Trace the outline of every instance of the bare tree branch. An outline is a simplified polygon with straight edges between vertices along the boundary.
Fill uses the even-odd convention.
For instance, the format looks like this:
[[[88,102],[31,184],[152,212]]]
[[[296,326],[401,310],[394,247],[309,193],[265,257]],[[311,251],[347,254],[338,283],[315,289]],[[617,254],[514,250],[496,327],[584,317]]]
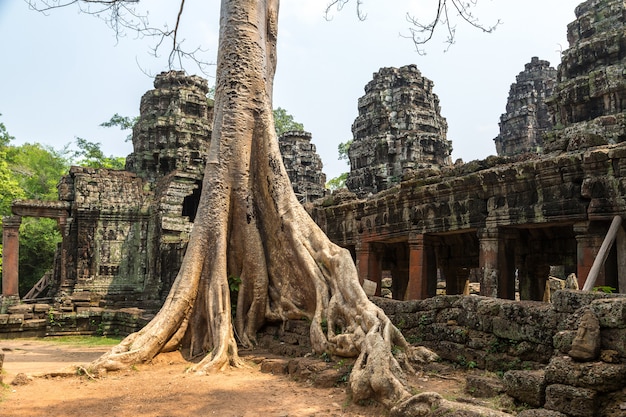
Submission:
[[[409,35],[400,35],[403,37],[411,39],[420,55],[425,55],[425,50],[421,47],[433,38],[435,31],[438,26],[443,25],[447,33],[445,43],[447,44],[446,51],[455,43],[456,31],[456,26],[453,22],[453,19],[459,19],[480,30],[487,33],[492,33],[501,22],[499,20],[494,24],[490,26],[483,25],[473,14],[471,9],[476,6],[479,0],[438,0],[435,16],[431,19],[423,23],[423,19],[407,13],[406,19],[411,26],[409,29]],[[327,6],[325,10],[325,18],[331,21],[333,8],[340,12],[352,0],[332,0]],[[355,0],[355,5],[357,17],[361,20],[365,20],[366,16],[363,9],[363,0]]]
[[[141,0],[24,0],[31,9],[48,15],[51,10],[74,6],[78,7],[80,12],[94,16],[102,20],[114,31],[117,42],[129,32],[134,33],[137,38],[150,37],[155,38],[154,46],[151,50],[151,55],[158,58],[166,40],[171,39],[172,44],[168,57],[168,69],[184,69],[183,61],[192,61],[203,74],[208,75],[207,70],[211,64],[207,61],[200,58],[205,51],[200,46],[192,50],[187,50],[182,47],[184,40],[179,38],[179,28],[186,0],[180,0],[180,5],[176,19],[174,29],[169,29],[167,23],[161,28],[150,25],[148,14],[139,12],[136,7]]]

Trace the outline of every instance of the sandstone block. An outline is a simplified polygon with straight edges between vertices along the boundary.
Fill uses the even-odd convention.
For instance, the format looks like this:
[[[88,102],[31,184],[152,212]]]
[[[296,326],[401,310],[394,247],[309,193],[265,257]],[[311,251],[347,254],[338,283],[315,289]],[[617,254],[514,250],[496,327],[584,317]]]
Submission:
[[[24,314],[9,314],[7,324],[11,325],[12,324],[22,324],[24,321]]]
[[[33,309],[33,305],[27,304],[16,304],[18,305],[9,306],[7,310],[8,314],[25,314],[32,313]]]
[[[572,343],[576,335],[576,331],[572,330],[561,331],[556,333],[553,338],[553,345],[555,349],[564,354],[568,354],[571,349]]]
[[[36,303],[33,307],[33,312],[36,313],[47,313],[50,309],[51,308],[49,304],[40,303]]]
[[[588,306],[594,301],[599,299],[614,298],[616,297],[614,295],[597,292],[587,292],[572,290],[561,290],[552,294],[552,305],[555,311],[563,313],[573,313],[582,307]]]
[[[466,378],[465,392],[477,398],[488,398],[495,397],[501,394],[505,391],[502,381],[498,378],[479,375],[475,375],[469,374]]]
[[[545,371],[534,371],[516,370],[506,372],[503,379],[505,391],[508,395],[523,403],[527,404],[534,407],[542,407],[545,401],[545,392],[546,388]]]
[[[622,298],[610,299],[602,299],[596,300],[591,303],[591,309],[597,316],[601,327],[618,328],[626,328],[626,297]]]
[[[553,358],[545,370],[546,380],[548,384],[563,384],[578,387],[592,389],[599,392],[609,392],[618,390],[626,385],[626,364],[610,364],[602,362],[591,362],[579,363],[566,356],[562,356]]]
[[[280,359],[265,359],[261,364],[261,372],[266,373],[270,373],[278,375],[287,373],[288,364],[288,360]]]
[[[558,411],[574,417],[593,417],[597,416],[597,394],[594,390],[559,384],[553,384],[546,387],[546,399],[545,408],[551,410]]]
[[[610,328],[601,330],[602,346],[603,349],[608,349],[617,351],[622,358],[626,358],[626,328],[621,329],[613,328]]]

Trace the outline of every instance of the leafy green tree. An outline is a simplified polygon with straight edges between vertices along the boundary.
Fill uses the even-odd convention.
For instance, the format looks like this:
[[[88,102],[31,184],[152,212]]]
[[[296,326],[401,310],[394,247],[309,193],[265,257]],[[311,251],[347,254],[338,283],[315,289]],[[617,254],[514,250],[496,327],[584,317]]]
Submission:
[[[348,172],[344,172],[337,177],[330,179],[326,184],[326,188],[330,189],[332,191],[338,190],[344,188],[345,188],[345,182],[347,178],[348,174]]]
[[[110,169],[123,170],[125,166],[125,157],[105,156],[101,148],[101,143],[91,142],[82,138],[76,138],[76,143],[79,149],[73,153],[72,158],[73,162],[78,165],[96,168],[105,168]]]
[[[340,143],[339,142],[338,149],[338,159],[341,160],[345,160],[349,165],[349,154],[348,154],[350,147],[352,144],[353,140],[348,140],[348,141]]]
[[[128,130],[132,130],[135,125],[139,119],[138,115],[134,117],[122,116],[117,113],[115,113],[109,120],[100,124],[101,127],[119,127],[123,131]],[[127,142],[132,140],[132,133],[129,133],[125,140]]]
[[[292,115],[288,114],[286,110],[280,107],[273,110],[276,133],[278,137],[287,132],[292,131],[304,131],[304,125],[295,121]]]
[[[25,194],[19,183],[15,177],[7,161],[7,154],[8,146],[13,137],[9,135],[4,124],[0,122],[0,217],[3,216],[10,215],[10,207],[13,200],[25,198]]]
[[[57,191],[56,186],[59,180],[67,171],[69,167],[69,160],[67,157],[67,150],[58,151],[49,146],[45,146],[38,143],[31,144],[26,143],[19,146],[13,146],[7,147],[7,161],[14,178],[18,183],[20,188],[24,191],[25,197],[29,199],[52,200],[57,200]]]
[[[42,218],[33,218],[27,217],[22,219],[19,240],[20,245],[19,254],[19,292],[20,296],[24,296],[52,266],[57,246],[61,242],[62,238],[54,219]]]

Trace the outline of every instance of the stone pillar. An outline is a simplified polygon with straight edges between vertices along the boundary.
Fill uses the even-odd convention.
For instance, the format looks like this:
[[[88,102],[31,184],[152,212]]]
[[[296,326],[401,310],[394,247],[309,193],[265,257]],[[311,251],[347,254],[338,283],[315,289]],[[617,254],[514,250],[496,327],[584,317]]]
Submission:
[[[59,283],[61,289],[67,284],[67,259],[69,251],[68,248],[68,241],[70,224],[72,219],[65,217],[58,217],[57,221],[59,229],[62,235],[61,247],[60,266],[60,272]]]
[[[21,222],[21,216],[5,216],[2,220],[3,237],[2,241],[3,245],[2,250],[2,295],[5,297],[12,297],[19,296],[19,229]]]
[[[419,299],[424,299],[430,296],[434,296],[436,292],[437,265],[433,247],[429,243],[424,234],[419,234],[415,235],[411,235],[409,239],[409,279],[404,300]]]
[[[622,294],[626,294],[626,232],[622,226],[619,230],[617,235],[616,244],[617,251],[618,287],[618,292]]]
[[[365,279],[375,282],[377,284],[376,295],[380,295],[381,285],[381,276],[382,272],[380,255],[380,251],[377,250],[374,243],[364,242],[358,242],[356,249],[356,257],[357,255],[356,265],[361,285]]]
[[[500,240],[499,242],[499,234],[497,229],[481,229],[478,231],[479,245],[479,267],[481,272],[480,283],[480,295],[485,296],[494,297],[498,297],[498,286],[500,279],[500,271],[498,267]]]
[[[579,286],[582,289],[604,239],[608,227],[601,231],[591,225],[591,222],[582,222],[574,224],[573,228],[576,236],[577,246],[577,275]],[[601,286],[604,282],[604,267],[599,272],[596,282]]]

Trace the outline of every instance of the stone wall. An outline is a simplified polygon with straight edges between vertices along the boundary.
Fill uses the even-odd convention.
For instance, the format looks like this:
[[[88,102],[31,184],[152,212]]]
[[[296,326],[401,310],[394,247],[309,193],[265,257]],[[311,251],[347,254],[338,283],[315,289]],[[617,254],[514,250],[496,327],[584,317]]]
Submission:
[[[325,185],[326,181],[326,176],[322,171],[323,165],[320,156],[316,153],[316,149],[315,145],[311,143],[311,133],[303,131],[291,131],[285,133],[279,137],[279,146],[285,168],[291,182],[293,189],[301,203],[311,202],[326,195]]]
[[[552,121],[549,114],[546,99],[551,96],[556,80],[556,70],[550,66],[550,62],[534,57],[525,65],[525,69],[516,76],[516,82],[511,85],[506,106],[506,113],[500,117],[500,134],[494,139],[498,156],[511,156],[528,152],[540,153],[543,148],[543,134],[552,128]]]
[[[64,245],[66,249],[62,271],[56,270],[55,284],[58,296],[79,296],[84,292],[104,298],[109,305],[125,306],[137,304],[141,300],[158,304],[158,285],[149,274],[146,262],[149,244],[149,229],[151,194],[144,189],[145,181],[131,172],[79,167],[72,167],[68,176],[64,177],[59,187],[59,200],[70,202],[70,219]]]
[[[444,359],[462,367],[491,370],[502,376],[507,394],[529,409],[519,416],[587,417],[622,415],[619,408],[626,399],[626,318],[626,297],[618,295],[565,290],[554,293],[553,303],[531,302],[520,302],[477,296],[438,296],[426,300],[398,301],[381,298],[373,298],[402,332],[410,343],[428,347]],[[259,339],[262,344],[277,349],[277,354],[302,355],[310,351],[307,322],[289,322],[282,325],[267,325]],[[597,357],[585,362],[577,361],[568,356],[580,326],[582,316],[589,309],[599,321],[599,339],[601,349]]]
[[[624,17],[626,6],[622,0],[588,0],[578,6],[575,11],[577,19],[568,25],[567,31],[569,47],[562,55],[562,61],[558,69],[558,81],[553,95],[549,101],[550,110],[554,119],[555,131],[546,137],[545,151],[564,151],[622,142],[626,140],[626,83],[624,75],[624,68],[626,64],[626,35],[624,31]]]
[[[358,115],[352,126],[353,140],[348,152],[351,168],[346,181],[348,189],[360,196],[376,193],[398,184],[405,174],[421,168],[438,168],[442,166],[450,165],[451,142],[446,139],[447,129],[447,122],[440,114],[439,98],[433,92],[433,82],[422,75],[414,64],[398,68],[383,68],[374,74],[374,78],[365,86],[365,95],[358,100]]]

